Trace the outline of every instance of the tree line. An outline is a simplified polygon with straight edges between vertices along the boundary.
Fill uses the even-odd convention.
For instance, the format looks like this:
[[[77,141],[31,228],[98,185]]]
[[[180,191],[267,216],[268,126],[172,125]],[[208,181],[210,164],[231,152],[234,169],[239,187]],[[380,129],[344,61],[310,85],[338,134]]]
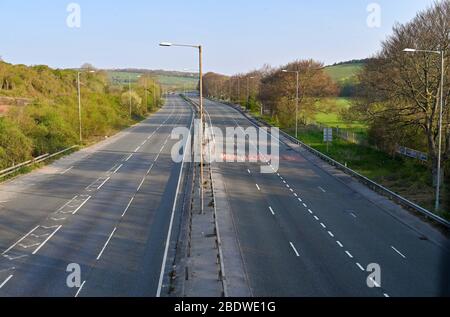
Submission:
[[[238,74],[230,77],[214,73],[207,73],[204,77],[204,92],[206,96],[224,99],[240,104],[252,111],[259,111],[271,116],[282,127],[286,129],[296,124],[294,114],[296,110],[297,85],[295,72],[299,72],[299,119],[305,124],[313,119],[316,113],[322,110],[317,106],[320,99],[337,96],[339,92],[338,86],[325,71],[322,63],[312,60],[298,60],[274,69],[266,65],[262,69],[243,74]]]
[[[368,125],[370,142],[379,148],[391,154],[395,153],[397,145],[402,144],[428,153],[434,184],[437,178],[440,93],[441,58],[439,54],[403,52],[405,48],[439,51],[444,51],[445,62],[444,77],[444,102],[442,118],[442,161],[447,174],[449,170],[450,144],[450,113],[448,104],[450,93],[449,69],[450,1],[437,2],[431,7],[421,12],[409,23],[395,25],[392,35],[382,42],[382,50],[371,58],[364,60],[365,66],[358,77],[358,84],[353,89],[352,107],[341,114],[347,122],[363,122]],[[238,103],[253,111],[257,110],[269,116],[282,128],[288,128],[294,125],[296,86],[295,75],[292,71],[298,71],[300,76],[300,120],[304,125],[320,111],[327,107],[323,102],[318,108],[317,100],[338,95],[340,90],[323,69],[323,64],[313,60],[298,60],[276,69],[266,65],[262,69],[243,74],[228,76],[212,73],[204,74],[204,90],[206,96],[219,98]]]

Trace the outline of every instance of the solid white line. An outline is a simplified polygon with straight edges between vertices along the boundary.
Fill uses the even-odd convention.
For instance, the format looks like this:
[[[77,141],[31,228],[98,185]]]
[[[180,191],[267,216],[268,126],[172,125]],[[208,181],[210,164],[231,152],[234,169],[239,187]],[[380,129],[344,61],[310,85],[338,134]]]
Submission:
[[[351,258],[353,258],[353,256],[349,251],[345,251],[347,255]]]
[[[122,215],[122,217],[124,217],[131,205],[135,197],[132,197],[130,201],[127,206]]]
[[[124,161],[127,162],[132,158],[134,154],[130,154],[126,160]]]
[[[259,192],[261,190],[258,184],[256,184],[256,186]]]
[[[8,281],[13,277],[13,275],[9,275],[11,276],[7,277],[5,281],[1,284],[0,285],[0,289],[5,286]]]
[[[273,209],[271,208],[273,207],[269,207],[269,209],[274,216],[275,214],[275,213]]]
[[[60,175],[64,175],[65,174],[74,168],[74,166],[71,167],[60,173]]]
[[[19,240],[15,243],[2,253],[2,255],[6,254],[7,253],[11,250],[17,245],[23,241],[23,240],[37,229],[40,227],[38,226],[37,226],[34,228]]]
[[[291,247],[294,251],[297,257],[300,257],[300,254],[299,253],[292,242],[290,242],[290,245]]]
[[[162,284],[163,284],[165,268],[167,260],[171,235],[177,203],[177,199],[181,184],[183,169],[186,157],[187,151],[184,151],[184,155],[180,170],[180,173],[176,190],[175,195],[169,227],[165,246],[165,250],[163,260],[161,266],[160,274],[156,296],[157,297],[161,297]],[[192,132],[192,126],[194,121],[192,117],[190,129]],[[184,149],[186,149],[189,141],[187,140],[185,144]]]
[[[332,237],[334,238],[334,234],[330,231],[328,231],[328,234]]]
[[[91,196],[88,196],[88,197],[73,213],[74,216],[91,198]]]
[[[76,299],[79,295],[82,289],[85,284],[86,281],[83,281],[75,296]]]
[[[145,175],[137,189],[137,192],[139,192],[144,183],[146,179],[146,177]]]
[[[337,244],[342,248],[343,248],[343,245],[340,241],[336,241]]]
[[[405,259],[406,259],[406,256],[403,254],[397,249],[393,246],[391,246],[392,249],[402,257]]]
[[[104,184],[110,180],[110,177],[109,177],[96,189],[99,190],[104,186]]]
[[[356,263],[356,264],[362,271],[366,271],[365,270],[360,263]]]
[[[61,225],[44,241],[32,254],[35,255],[51,238],[61,229],[62,225]]]
[[[123,164],[121,164],[121,166],[120,164],[118,168],[117,166],[117,169],[112,173],[115,174],[123,167]]]
[[[102,249],[97,258],[98,261],[101,257],[107,246],[112,238],[114,234],[117,229],[118,228],[114,228],[114,229],[110,235],[108,239]]]
[[[136,148],[134,152],[135,153],[139,151],[141,147],[142,146],[140,146]]]

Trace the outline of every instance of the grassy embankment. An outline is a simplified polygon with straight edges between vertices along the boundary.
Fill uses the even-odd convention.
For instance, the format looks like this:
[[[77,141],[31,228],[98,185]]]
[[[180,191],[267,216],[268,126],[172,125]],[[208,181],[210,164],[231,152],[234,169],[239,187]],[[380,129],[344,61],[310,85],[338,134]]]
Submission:
[[[0,170],[45,154],[54,153],[79,143],[78,132],[78,108],[76,82],[77,71],[71,70],[55,70],[45,66],[28,67],[23,65],[13,65],[0,62],[0,94],[9,104],[7,113],[0,117]],[[92,143],[111,135],[124,128],[142,119],[158,106],[160,101],[159,89],[149,92],[156,95],[156,105],[153,104],[155,98],[149,98],[149,104],[136,103],[133,108],[133,117],[129,117],[129,106],[123,104],[123,94],[127,92],[128,87],[119,86],[111,84],[106,73],[99,71],[95,73],[83,73],[81,77],[82,114],[84,145]],[[133,84],[133,90],[138,97],[144,95],[144,89]],[[17,98],[26,98],[27,104],[18,104],[13,101]]]

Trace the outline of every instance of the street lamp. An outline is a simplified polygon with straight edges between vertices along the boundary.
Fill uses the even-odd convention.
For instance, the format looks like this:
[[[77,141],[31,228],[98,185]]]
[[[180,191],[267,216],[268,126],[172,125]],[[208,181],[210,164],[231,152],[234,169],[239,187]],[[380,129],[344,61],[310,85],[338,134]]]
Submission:
[[[251,77],[247,77],[247,110],[249,107],[249,81],[250,79],[254,79],[256,77],[252,76]]]
[[[294,71],[282,70],[283,73],[295,73],[296,75],[296,111],[295,118],[296,124],[295,135],[297,139],[298,137],[298,120],[299,94],[299,71]]]
[[[194,48],[198,50],[199,58],[199,92],[200,114],[200,122],[201,126],[200,133],[200,144],[201,148],[200,153],[200,162],[201,186],[200,184],[201,190],[201,213],[204,214],[204,191],[203,187],[204,181],[203,153],[204,124],[203,97],[203,70],[202,72],[203,61],[202,59],[203,49],[201,45],[180,44],[176,44],[168,42],[161,42],[159,45],[163,47],[185,47]]]
[[[438,144],[438,155],[437,178],[436,195],[435,202],[435,212],[439,211],[440,203],[441,172],[442,138],[443,105],[444,101],[443,93],[444,87],[445,55],[444,57],[445,50],[423,50],[408,48],[406,48],[402,51],[412,53],[420,53],[437,54],[441,56],[441,69],[440,92],[440,96],[439,119],[439,124],[438,131],[439,129]]]
[[[129,110],[130,118],[132,118],[132,97],[131,80],[131,75],[129,75],[129,81],[128,79],[129,87]],[[141,75],[139,75],[136,77],[137,79],[141,78]]]
[[[83,140],[82,131],[82,123],[81,104],[81,84],[80,77],[83,72],[79,71],[77,73],[77,82],[78,100],[78,107],[79,125],[79,140],[80,144],[81,144]],[[95,73],[94,69],[87,72],[90,73]]]

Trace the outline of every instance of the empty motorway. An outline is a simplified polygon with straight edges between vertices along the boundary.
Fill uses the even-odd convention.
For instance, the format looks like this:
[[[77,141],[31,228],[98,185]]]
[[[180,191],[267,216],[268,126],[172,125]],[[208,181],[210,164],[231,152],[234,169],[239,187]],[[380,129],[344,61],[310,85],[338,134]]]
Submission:
[[[193,111],[180,97],[170,96],[163,108],[148,119],[99,144],[71,155],[33,173],[16,178],[1,185],[0,202],[0,296],[61,296],[65,297],[130,296],[157,296],[161,286],[163,267],[171,224],[178,209],[174,209],[183,165],[172,162],[171,151],[176,141],[169,138],[174,127],[191,127]],[[271,174],[260,174],[261,163],[214,163],[221,173],[247,283],[252,296],[262,297],[269,296],[306,297],[315,296],[390,297],[415,296],[441,296],[449,280],[447,271],[449,250],[448,239],[433,227],[400,208],[389,209],[392,204],[321,163],[303,150],[281,138],[280,147],[280,167]],[[206,100],[205,107],[212,124],[224,131],[228,127],[248,128],[254,126],[246,117],[230,106]],[[66,283],[69,274],[66,270],[70,263],[81,267],[81,287],[69,288]],[[381,281],[369,280],[374,287],[368,287],[369,270],[373,264],[381,268]]]
[[[165,106],[150,118],[124,131],[104,142],[60,160],[40,170],[5,183],[1,185],[0,226],[0,296],[67,297],[84,296],[156,296],[160,283],[161,269],[165,254],[165,248],[182,165],[174,163],[171,157],[172,146],[179,140],[171,140],[170,135],[174,127],[190,127],[193,115],[190,107],[178,97],[169,97]],[[81,266],[81,287],[69,288],[66,283],[68,275],[67,266],[72,263]]]
[[[351,296],[378,297],[427,296],[441,296],[449,284],[448,267],[449,248],[448,239],[427,224],[398,207],[393,212],[388,208],[392,203],[334,171],[331,167],[323,168],[324,163],[281,138],[280,147],[280,168],[272,174],[260,174],[260,163],[217,163],[223,177],[228,201],[234,221],[248,283],[254,296]],[[211,118],[212,125],[224,129],[228,127],[240,127],[245,130],[253,124],[232,107],[207,100],[206,109]],[[380,265],[381,281],[377,282],[368,275],[372,264]],[[368,287],[367,279],[374,288]]]

